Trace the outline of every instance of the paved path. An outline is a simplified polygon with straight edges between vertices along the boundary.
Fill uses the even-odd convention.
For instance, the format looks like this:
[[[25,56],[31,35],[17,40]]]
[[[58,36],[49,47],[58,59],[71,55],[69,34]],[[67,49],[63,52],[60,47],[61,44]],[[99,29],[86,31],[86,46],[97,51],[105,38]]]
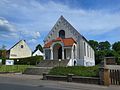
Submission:
[[[28,89],[31,90],[39,90],[37,89],[42,90],[120,90],[120,86],[112,86],[106,87],[98,85],[89,84],[73,83],[64,82],[58,81],[53,81],[41,80],[42,76],[36,75],[30,75],[14,74],[0,74],[0,86],[0,90],[2,90],[2,89],[1,88],[2,87],[8,85],[8,87],[14,88],[18,88],[16,89],[10,89],[13,90],[19,90],[17,89],[19,88],[22,90]],[[2,88],[4,89],[3,90],[6,90],[8,89],[6,89]],[[20,87],[24,87],[23,89]],[[28,88],[32,87],[31,88],[31,89]]]

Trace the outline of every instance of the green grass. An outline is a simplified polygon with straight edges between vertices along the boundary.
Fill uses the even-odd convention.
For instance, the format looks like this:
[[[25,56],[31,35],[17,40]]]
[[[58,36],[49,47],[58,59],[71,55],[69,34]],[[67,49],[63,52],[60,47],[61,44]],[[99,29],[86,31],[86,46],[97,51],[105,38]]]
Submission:
[[[0,72],[22,72],[27,68],[32,66],[29,65],[3,65],[1,66],[0,67]]]
[[[49,74],[54,75],[62,75],[73,74],[78,76],[91,77],[98,77],[99,70],[99,66],[88,67],[80,66],[77,66],[73,67],[56,67],[50,70]]]

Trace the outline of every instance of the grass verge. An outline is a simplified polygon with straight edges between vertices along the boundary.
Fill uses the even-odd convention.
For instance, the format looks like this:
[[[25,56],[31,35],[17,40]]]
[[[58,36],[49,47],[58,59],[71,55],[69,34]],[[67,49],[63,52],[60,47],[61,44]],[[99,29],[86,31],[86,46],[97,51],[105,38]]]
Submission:
[[[99,66],[86,67],[82,66],[77,66],[73,67],[56,67],[50,70],[49,74],[54,75],[62,75],[73,74],[78,76],[91,77],[98,77],[99,73]]]
[[[31,67],[33,66],[29,65],[1,65],[0,68],[0,72],[23,72],[26,68]]]

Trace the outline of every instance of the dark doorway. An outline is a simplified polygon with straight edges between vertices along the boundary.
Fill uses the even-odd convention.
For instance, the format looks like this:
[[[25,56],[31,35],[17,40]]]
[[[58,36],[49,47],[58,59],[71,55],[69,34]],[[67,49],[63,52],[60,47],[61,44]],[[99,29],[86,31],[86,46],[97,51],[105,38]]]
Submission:
[[[61,46],[58,50],[58,59],[62,59],[62,48]]]
[[[74,66],[76,66],[76,61],[74,61]]]

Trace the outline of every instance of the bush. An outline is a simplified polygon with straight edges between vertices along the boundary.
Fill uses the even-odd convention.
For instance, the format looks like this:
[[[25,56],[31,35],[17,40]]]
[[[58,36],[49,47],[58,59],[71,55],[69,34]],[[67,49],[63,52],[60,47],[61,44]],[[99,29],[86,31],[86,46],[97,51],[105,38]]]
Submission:
[[[14,64],[23,65],[34,65],[38,64],[42,59],[43,61],[43,57],[41,56],[33,56],[31,57],[24,58],[16,59],[12,59],[14,60]],[[20,61],[17,61],[18,60]]]
[[[54,75],[62,75],[73,74],[79,76],[92,77],[98,77],[99,73],[99,67],[97,66],[88,67],[80,66],[76,66],[74,67],[56,67],[50,70],[49,74]]]
[[[5,64],[6,58],[1,58],[2,60],[2,64]]]
[[[120,58],[118,58],[116,59],[117,65],[120,65]]]

